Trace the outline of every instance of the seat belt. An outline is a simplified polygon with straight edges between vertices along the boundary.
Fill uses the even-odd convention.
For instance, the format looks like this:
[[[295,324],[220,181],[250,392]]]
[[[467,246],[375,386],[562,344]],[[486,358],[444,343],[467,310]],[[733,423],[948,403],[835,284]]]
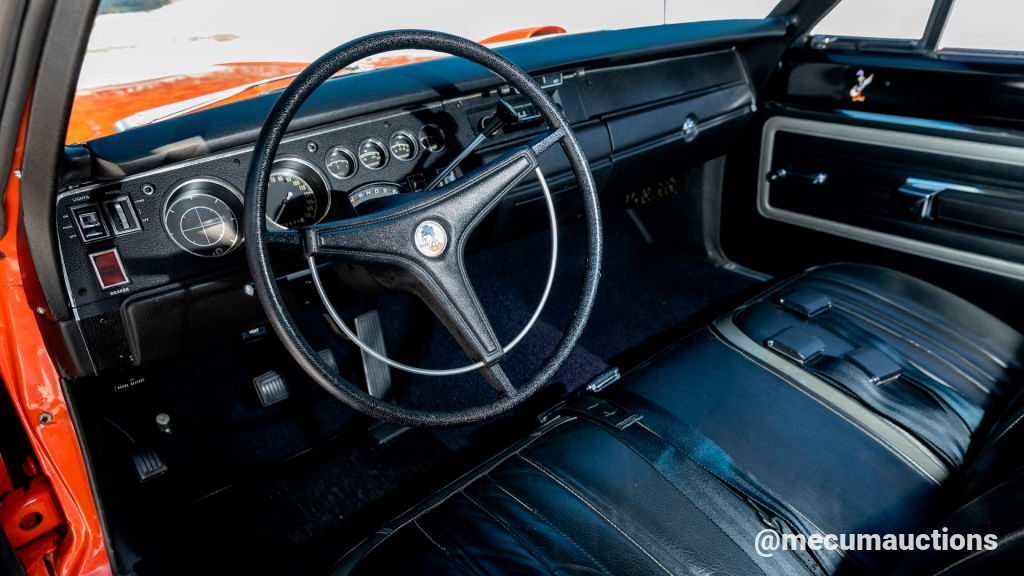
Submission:
[[[902,362],[901,368],[908,382],[932,395],[939,396],[945,405],[944,409],[953,411],[954,415],[970,428],[977,428],[984,415],[984,411],[966,400],[964,396],[956,390],[944,384],[929,386],[923,383],[935,380],[925,375],[917,368]],[[875,348],[891,357],[899,358],[903,355],[884,340],[862,328],[852,321],[837,314],[826,314],[815,318],[815,322],[831,330],[848,341],[857,343],[861,346]]]
[[[766,491],[719,446],[697,430],[667,414],[664,410],[642,397],[623,389],[616,393],[629,395],[630,400],[644,407],[644,412],[659,411],[670,418],[679,431],[678,438],[669,441],[647,426],[638,424],[643,418],[608,400],[588,395],[567,403],[557,412],[572,414],[596,422],[609,429],[622,441],[638,452],[667,479],[674,484],[688,480],[678,477],[677,471],[666,467],[663,455],[667,451],[692,462],[704,469],[720,483],[747,502],[761,517],[766,526],[777,530],[781,534],[796,533],[808,536],[822,532],[798,512]],[[833,574],[842,562],[845,568],[850,559],[840,551],[823,550],[817,551],[793,551],[804,565],[815,574]]]

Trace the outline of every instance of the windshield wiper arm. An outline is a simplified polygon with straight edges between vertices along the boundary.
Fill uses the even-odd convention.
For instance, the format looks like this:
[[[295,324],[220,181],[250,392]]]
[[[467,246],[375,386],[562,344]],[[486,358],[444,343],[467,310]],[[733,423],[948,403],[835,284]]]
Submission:
[[[234,87],[141,111],[116,121],[114,125],[115,131],[120,132],[183,115],[228,99],[260,86],[297,77],[299,72],[288,74],[254,81]]]

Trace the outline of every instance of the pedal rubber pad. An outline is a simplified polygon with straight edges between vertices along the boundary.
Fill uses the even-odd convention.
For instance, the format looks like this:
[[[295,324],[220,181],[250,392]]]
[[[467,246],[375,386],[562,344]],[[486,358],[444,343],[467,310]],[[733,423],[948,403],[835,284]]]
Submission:
[[[155,450],[151,449],[140,449],[132,452],[131,455],[132,462],[138,479],[140,483],[144,483],[165,474],[168,470],[167,465]]]
[[[386,364],[371,356],[366,351],[361,351],[368,391],[370,395],[379,398],[384,398],[389,392],[392,384],[391,379],[390,367]],[[355,318],[355,329],[357,338],[379,354],[386,356],[386,348],[379,315],[375,309]]]
[[[328,348],[318,351],[318,354],[324,362],[329,368],[335,372],[339,371],[337,361],[332,350]]]
[[[267,407],[282,401],[289,397],[289,392],[287,384],[282,375],[272,370],[255,377],[253,381],[254,386],[262,406]]]

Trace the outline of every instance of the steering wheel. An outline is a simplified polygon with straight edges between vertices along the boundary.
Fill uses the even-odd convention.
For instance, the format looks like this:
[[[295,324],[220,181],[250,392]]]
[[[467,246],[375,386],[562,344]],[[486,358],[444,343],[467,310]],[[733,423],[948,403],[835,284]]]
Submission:
[[[378,419],[407,426],[450,426],[477,422],[510,410],[544,386],[569,357],[590,315],[598,284],[602,246],[600,211],[594,181],[581,147],[561,111],[537,83],[519,67],[489,49],[457,36],[431,31],[401,30],[373,34],[339,46],[308,66],[281,94],[263,126],[256,144],[246,182],[244,213],[246,253],[257,296],[278,338],[302,369],[328,392],[357,411]],[[468,174],[433,191],[409,193],[412,199],[396,206],[349,219],[284,230],[268,229],[266,201],[269,175],[279,145],[292,118],[312,92],[341,69],[367,57],[403,48],[442,52],[472,61],[495,73],[532,102],[550,129],[543,135]],[[527,325],[509,344],[501,345],[470,284],[464,264],[464,247],[473,230],[515,185],[532,173],[539,178],[547,203],[552,231],[551,267],[541,302]],[[268,247],[272,245],[301,250],[310,267],[313,281],[333,322],[367,353],[395,368],[421,374],[445,376],[478,370],[497,392],[496,399],[484,405],[448,411],[425,411],[399,406],[368,394],[333,371],[301,334],[285,305],[269,260]],[[430,370],[403,365],[385,357],[358,340],[329,302],[318,274],[316,256],[324,256],[373,267],[376,280],[388,288],[414,294],[424,301],[451,333],[472,361],[467,367],[445,370]],[[557,143],[564,149],[581,190],[587,231],[587,248],[584,283],[571,321],[558,345],[524,385],[516,387],[499,365],[503,355],[524,337],[539,315],[548,296],[554,274],[557,251],[557,226],[551,196],[538,165],[538,156]]]

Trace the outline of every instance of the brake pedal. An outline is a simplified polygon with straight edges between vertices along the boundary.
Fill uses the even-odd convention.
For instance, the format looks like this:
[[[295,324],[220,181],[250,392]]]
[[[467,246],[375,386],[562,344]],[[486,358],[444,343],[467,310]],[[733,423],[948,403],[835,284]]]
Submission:
[[[275,371],[271,370],[260,375],[253,379],[254,386],[262,406],[267,407],[282,401],[288,398],[290,394],[284,377]]]
[[[363,362],[368,391],[370,395],[376,398],[383,398],[389,393],[391,386],[391,374],[389,366],[373,357],[361,349],[361,354]],[[387,355],[379,314],[375,309],[358,316],[355,320],[355,330],[358,339],[382,356]]]
[[[167,465],[155,450],[151,449],[138,449],[131,453],[132,462],[135,472],[140,483],[145,483],[164,474],[168,471]]]

